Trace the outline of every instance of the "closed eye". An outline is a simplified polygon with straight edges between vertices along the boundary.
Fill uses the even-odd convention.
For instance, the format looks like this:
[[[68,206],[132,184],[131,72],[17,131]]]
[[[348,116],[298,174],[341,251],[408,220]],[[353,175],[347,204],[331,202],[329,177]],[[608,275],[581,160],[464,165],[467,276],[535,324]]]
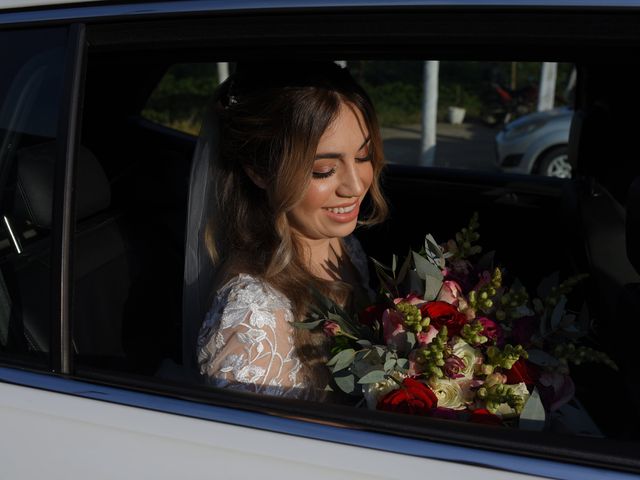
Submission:
[[[355,160],[360,163],[373,161],[371,160],[373,159],[373,155],[372,152],[369,152],[366,156],[360,157],[356,157]]]
[[[322,179],[327,178],[331,176],[336,173],[336,169],[335,167],[327,171],[319,172],[312,172],[312,177],[315,179]]]

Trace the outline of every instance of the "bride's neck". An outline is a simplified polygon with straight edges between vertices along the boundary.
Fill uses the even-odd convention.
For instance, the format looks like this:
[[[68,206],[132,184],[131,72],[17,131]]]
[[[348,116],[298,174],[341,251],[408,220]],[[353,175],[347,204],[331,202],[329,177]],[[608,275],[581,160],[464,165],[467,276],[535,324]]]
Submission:
[[[325,239],[306,239],[302,239],[306,252],[305,262],[310,272],[319,277],[329,280],[335,280],[338,272],[338,263],[342,254],[342,246],[339,238]]]

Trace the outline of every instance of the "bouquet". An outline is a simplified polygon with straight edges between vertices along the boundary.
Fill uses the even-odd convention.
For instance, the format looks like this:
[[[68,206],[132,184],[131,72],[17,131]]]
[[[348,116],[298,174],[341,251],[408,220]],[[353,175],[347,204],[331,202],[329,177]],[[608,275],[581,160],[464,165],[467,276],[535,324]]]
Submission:
[[[371,409],[500,425],[515,425],[518,421],[521,428],[542,429],[550,412],[556,411],[574,397],[575,389],[570,373],[570,365],[591,361],[602,362],[615,369],[615,365],[607,355],[581,343],[591,330],[587,306],[575,311],[568,308],[568,294],[586,275],[578,275],[561,282],[557,273],[542,280],[533,297],[517,278],[510,282],[506,269],[494,266],[494,252],[480,256],[478,215],[474,214],[469,224],[442,246],[427,234],[421,251],[411,251],[401,263],[394,254],[390,268],[373,259],[380,285],[379,300],[354,316],[315,291],[316,302],[307,321],[295,324],[301,328],[321,328],[331,339],[331,359],[326,363],[332,374],[332,388],[357,397]]]

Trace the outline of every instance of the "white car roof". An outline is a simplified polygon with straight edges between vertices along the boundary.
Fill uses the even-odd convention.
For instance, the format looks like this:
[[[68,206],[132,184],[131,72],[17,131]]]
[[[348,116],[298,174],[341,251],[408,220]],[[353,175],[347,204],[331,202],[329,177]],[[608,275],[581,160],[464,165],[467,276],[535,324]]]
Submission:
[[[103,0],[0,0],[0,10],[7,9],[27,8],[41,6],[61,6],[69,4],[85,3],[90,2],[105,1]]]

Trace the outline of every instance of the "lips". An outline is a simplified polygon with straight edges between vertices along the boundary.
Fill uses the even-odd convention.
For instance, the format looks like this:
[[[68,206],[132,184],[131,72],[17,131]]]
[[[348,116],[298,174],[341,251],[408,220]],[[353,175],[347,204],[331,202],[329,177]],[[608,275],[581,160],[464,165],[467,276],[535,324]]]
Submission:
[[[340,223],[347,223],[352,221],[357,218],[359,211],[359,203],[357,200],[356,202],[333,207],[326,207],[323,209],[327,212],[327,216],[333,220]]]
[[[337,207],[327,207],[327,210],[334,213],[340,214],[349,213],[353,211],[356,207],[357,206],[357,202],[348,206],[342,207],[343,206]]]

